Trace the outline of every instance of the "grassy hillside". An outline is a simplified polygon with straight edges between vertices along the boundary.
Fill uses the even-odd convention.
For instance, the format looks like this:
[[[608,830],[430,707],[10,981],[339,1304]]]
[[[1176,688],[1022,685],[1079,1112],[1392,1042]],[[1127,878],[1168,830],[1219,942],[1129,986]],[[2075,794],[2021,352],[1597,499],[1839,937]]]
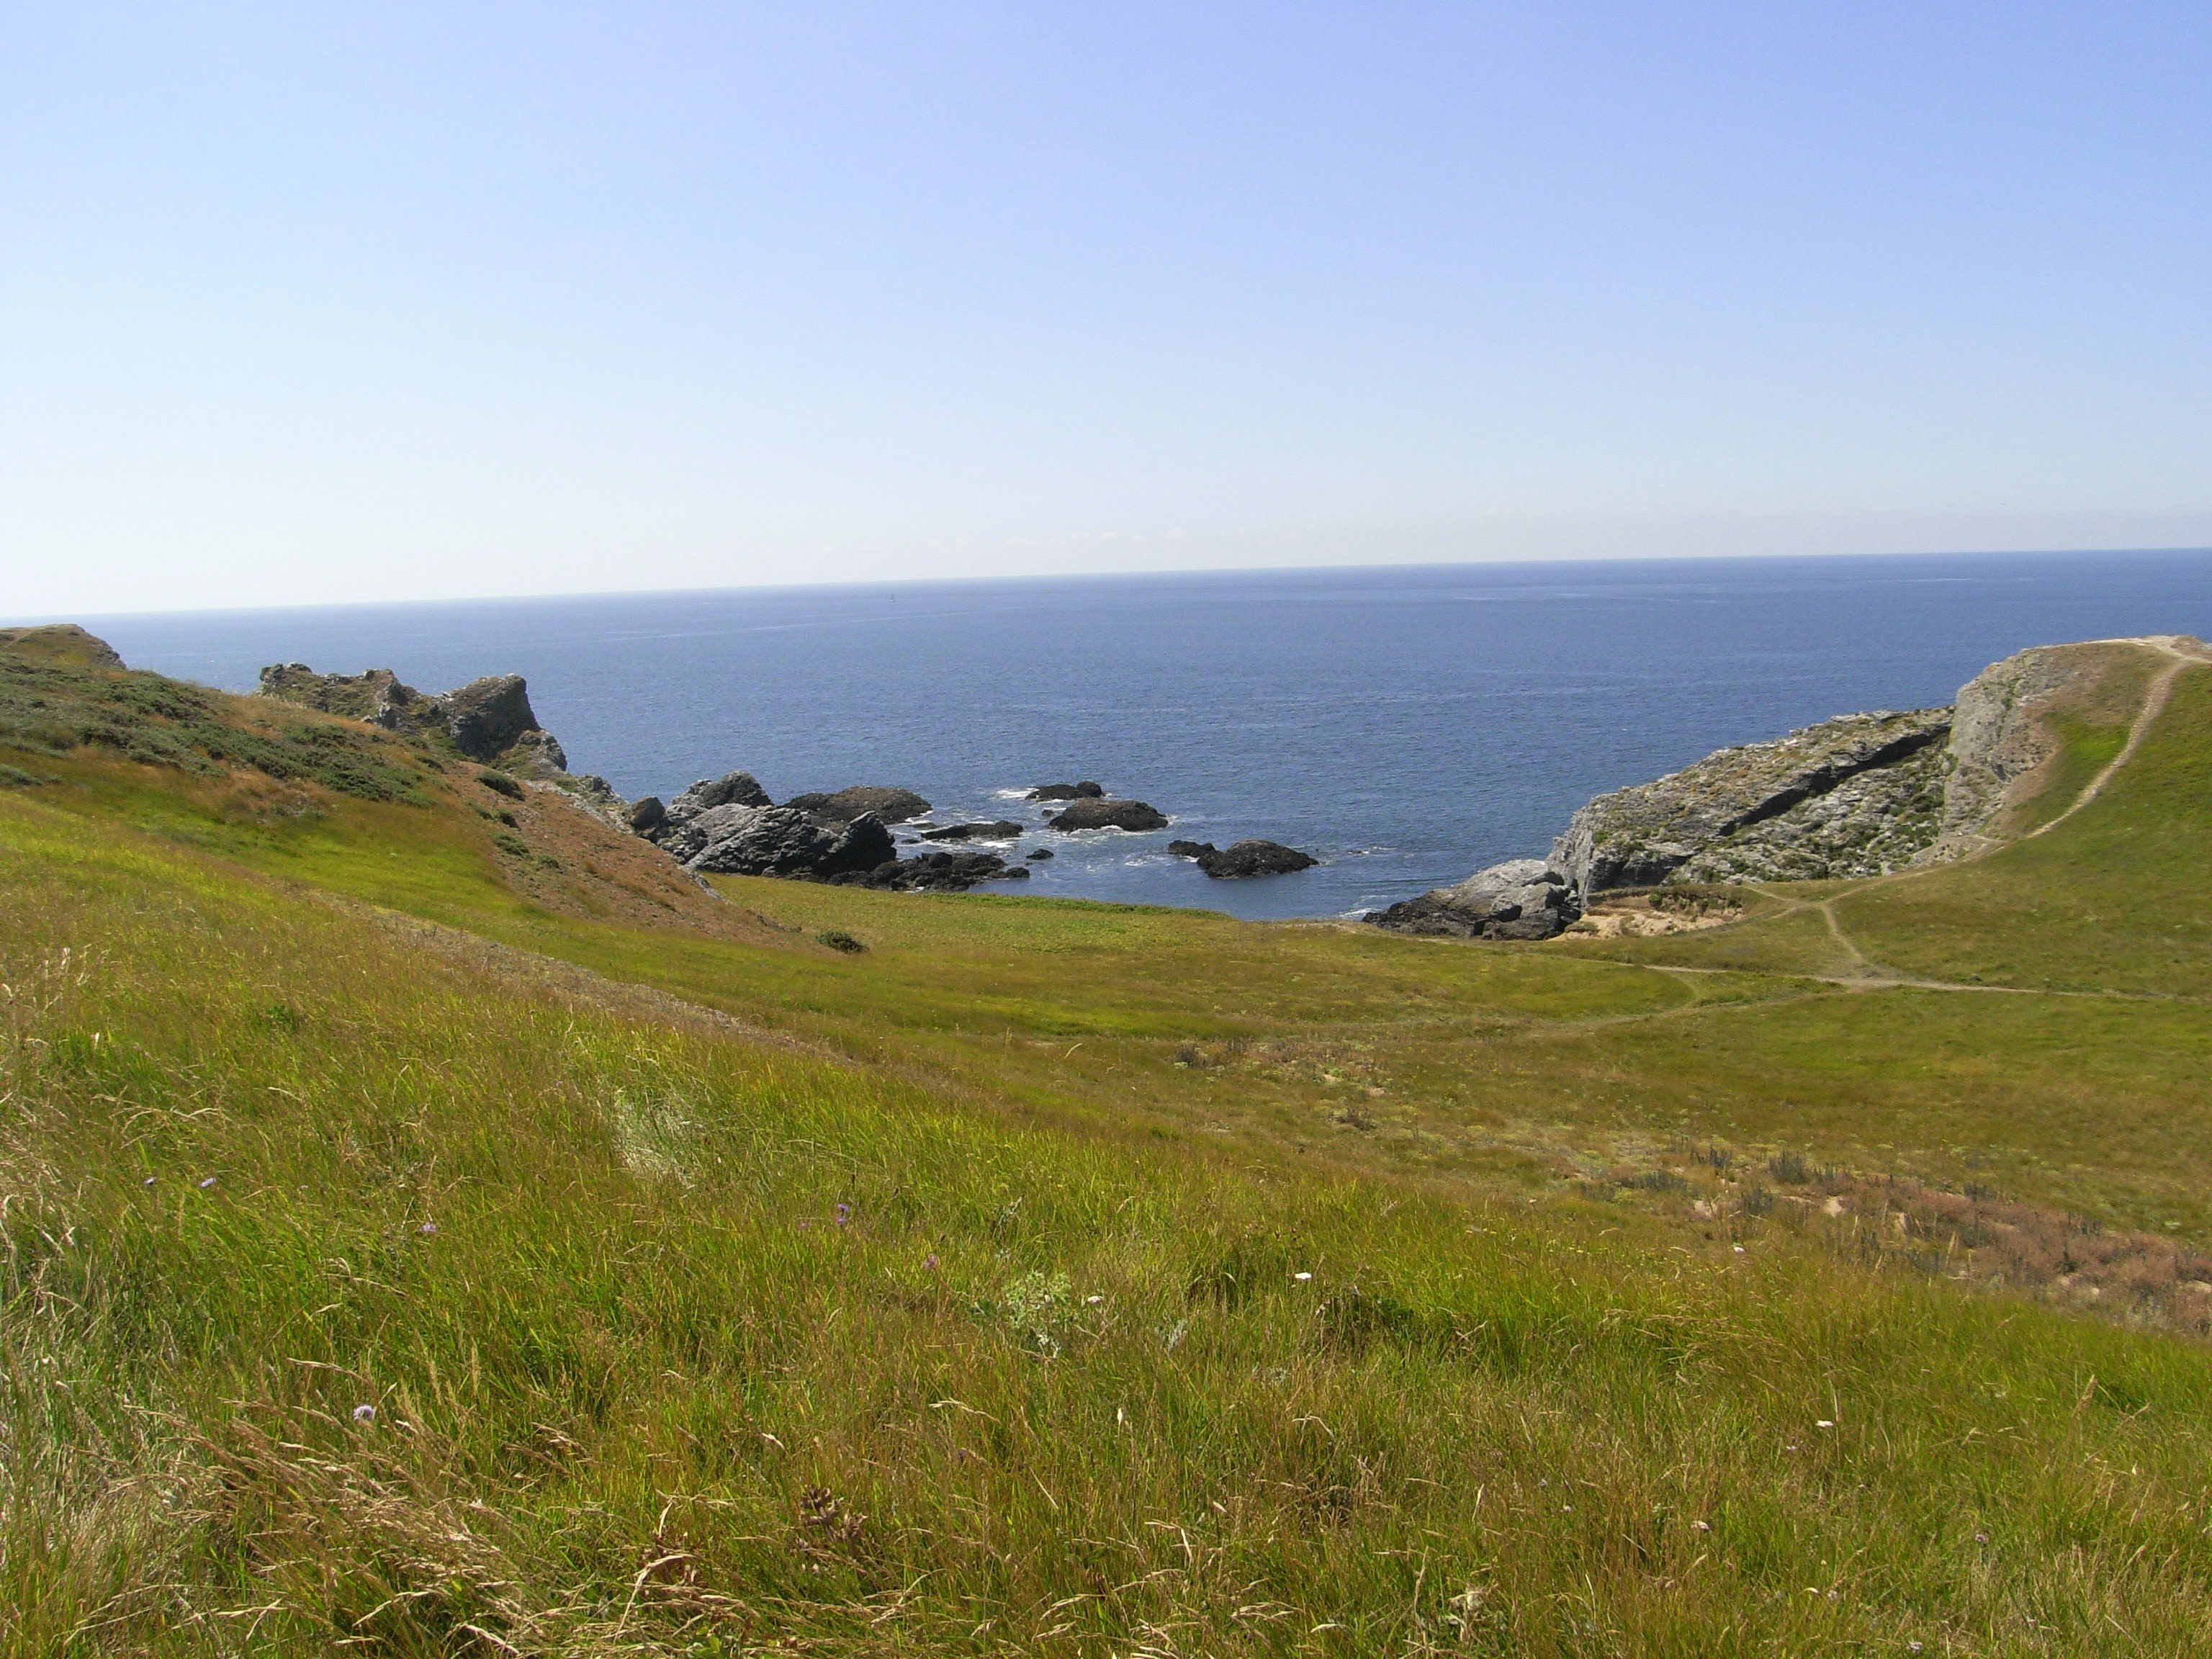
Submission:
[[[2099,799],[2047,834],[1985,861],[1865,890],[1778,890],[1712,933],[1498,949],[997,896],[917,896],[732,879],[711,900],[561,801],[512,798],[366,728],[201,692],[190,720],[364,755],[409,780],[383,798],[177,739],[183,756],[49,735],[0,755],[26,781],[0,791],[0,1216],[7,1249],[0,1310],[0,1653],[1257,1653],[2204,1652],[2212,1373],[2197,1243],[2208,1237],[2201,952],[2158,904],[2103,908],[2100,848],[2172,851],[2184,908],[2199,883],[2212,669],[2192,670]],[[110,706],[147,678],[46,655],[27,694],[0,651],[0,690]]]

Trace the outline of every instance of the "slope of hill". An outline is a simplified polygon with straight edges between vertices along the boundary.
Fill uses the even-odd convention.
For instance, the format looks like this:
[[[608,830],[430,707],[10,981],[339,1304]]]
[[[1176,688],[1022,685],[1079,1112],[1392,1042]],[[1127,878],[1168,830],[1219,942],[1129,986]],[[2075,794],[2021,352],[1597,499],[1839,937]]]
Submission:
[[[1890,878],[1735,893],[1742,919],[1703,933],[1486,948],[1114,907],[724,879],[715,898],[571,804],[494,790],[434,744],[122,671],[75,640],[0,641],[0,1086],[1,1280],[0,1652],[1052,1653],[2207,1652],[2212,1308],[2212,1140],[2202,1122],[2212,669],[2188,664],[2061,737],[2002,852]]]

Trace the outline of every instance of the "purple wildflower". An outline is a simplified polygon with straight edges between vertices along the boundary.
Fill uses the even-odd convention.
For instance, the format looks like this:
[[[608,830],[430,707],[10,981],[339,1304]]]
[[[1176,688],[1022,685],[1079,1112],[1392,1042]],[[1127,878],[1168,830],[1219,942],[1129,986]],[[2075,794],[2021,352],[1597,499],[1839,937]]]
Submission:
[[[924,1264],[926,1269],[933,1271],[939,1267],[939,1260],[936,1255],[931,1254],[927,1258]]]
[[[418,1228],[418,1233],[423,1237],[434,1236],[438,1231],[435,1222],[425,1220]]]
[[[351,1416],[353,1420],[357,1423],[368,1423],[373,1421],[376,1415],[376,1408],[373,1404],[363,1403],[356,1405],[352,1410]]]
[[[850,1215],[850,1206],[847,1202],[838,1202],[836,1206],[836,1224],[842,1226],[848,1224]]]
[[[198,1183],[200,1190],[206,1190],[213,1188],[216,1184],[216,1177],[211,1176],[204,1179]]]

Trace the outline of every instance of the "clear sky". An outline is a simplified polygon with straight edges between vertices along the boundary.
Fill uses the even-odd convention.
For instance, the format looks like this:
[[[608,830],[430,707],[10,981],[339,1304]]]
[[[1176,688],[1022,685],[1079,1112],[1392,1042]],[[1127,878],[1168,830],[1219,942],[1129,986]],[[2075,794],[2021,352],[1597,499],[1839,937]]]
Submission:
[[[2212,544],[2212,5],[1143,5],[159,4],[0,0],[0,615],[994,574],[1462,558]]]

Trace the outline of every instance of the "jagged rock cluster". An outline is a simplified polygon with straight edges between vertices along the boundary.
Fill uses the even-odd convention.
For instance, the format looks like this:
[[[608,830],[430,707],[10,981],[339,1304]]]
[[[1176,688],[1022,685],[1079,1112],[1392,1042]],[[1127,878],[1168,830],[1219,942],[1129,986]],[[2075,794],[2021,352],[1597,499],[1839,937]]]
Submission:
[[[863,786],[829,793],[803,793],[778,807],[750,772],[734,771],[715,780],[700,780],[666,805],[650,796],[633,805],[629,817],[635,830],[653,841],[694,872],[793,878],[899,890],[961,890],[993,879],[1028,879],[1029,872],[993,854],[928,852],[902,860],[888,824],[909,821],[930,811],[930,803],[910,790]]]
[[[1422,936],[1504,939],[1542,939],[1553,937],[1581,915],[1563,874],[1540,860],[1522,859],[1491,866],[1453,886],[1433,890],[1370,915],[1368,920],[1392,931]]]
[[[515,778],[556,789],[607,823],[655,843],[691,872],[778,876],[896,890],[960,890],[985,881],[1028,879],[1030,871],[990,852],[931,850],[901,859],[889,826],[924,818],[932,804],[911,789],[870,786],[798,795],[778,806],[752,774],[740,770],[696,782],[667,803],[654,796],[624,803],[603,777],[570,775],[562,746],[537,721],[521,676],[489,676],[441,695],[405,685],[389,668],[350,676],[321,673],[297,662],[263,669],[260,694],[434,743]],[[1142,800],[1114,799],[1095,781],[1040,785],[1027,793],[1030,801],[1066,804],[1044,817],[1047,827],[1063,835],[1111,828],[1139,834],[1168,827],[1170,817]],[[1311,857],[1271,842],[1245,841],[1221,851],[1209,844],[1176,843],[1174,850],[1195,859],[1208,876],[1235,878],[1289,872],[1312,866]],[[1010,819],[922,827],[919,838],[930,842],[1012,842],[1024,834],[1024,824]],[[1050,858],[1049,849],[1038,849],[1024,863]]]
[[[1583,906],[1607,892],[1681,884],[1860,878],[1964,854],[1990,844],[1990,831],[2014,784],[2047,759],[2055,741],[2039,714],[2049,696],[2094,669],[2095,645],[2033,647],[1990,666],[1962,688],[1954,708],[1844,715],[1772,741],[1723,749],[1672,775],[1596,797],[1577,812],[1545,860],[1514,860],[1366,918],[1394,931],[1471,938],[1548,939],[1578,918]]]
[[[258,694],[447,745],[460,755],[517,777],[556,787],[595,816],[620,827],[625,809],[619,797],[602,776],[569,774],[562,746],[536,719],[522,676],[486,676],[449,692],[431,695],[407,686],[390,669],[373,669],[356,676],[318,673],[303,663],[265,666],[259,674]]]

